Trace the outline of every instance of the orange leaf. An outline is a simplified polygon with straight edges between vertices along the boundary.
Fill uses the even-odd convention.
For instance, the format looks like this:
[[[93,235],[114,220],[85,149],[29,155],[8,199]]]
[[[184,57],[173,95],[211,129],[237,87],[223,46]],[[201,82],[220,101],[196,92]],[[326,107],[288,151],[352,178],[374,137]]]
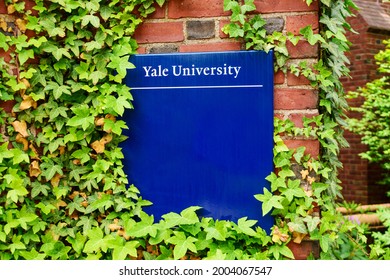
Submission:
[[[37,177],[41,174],[40,165],[39,167],[39,162],[37,161],[33,161],[30,165],[29,171],[30,177]]]
[[[27,151],[29,146],[29,144],[27,140],[19,133],[18,133],[15,140],[16,140],[17,143],[19,143],[23,144],[24,147],[23,148],[24,151]]]
[[[14,6],[15,5],[8,5],[7,8],[7,13],[9,14],[13,14],[16,10]]]
[[[27,131],[27,123],[24,121],[16,121],[12,122],[12,124],[13,128],[14,126],[15,131],[20,133],[23,137],[28,137],[29,135]]]
[[[106,134],[100,141],[105,144],[106,144],[112,141],[113,138],[111,134]]]
[[[294,237],[293,242],[299,244],[300,244],[307,234],[297,232],[293,232],[293,239]]]
[[[53,187],[58,187],[59,185],[60,180],[62,176],[58,173],[56,173],[50,181]]]
[[[95,126],[103,126],[104,125],[104,121],[106,119],[102,117],[100,118],[96,117],[98,118],[95,118]]]
[[[100,140],[98,140],[94,141],[91,145],[92,149],[94,149],[96,153],[98,153],[99,154],[104,152],[105,148],[105,144]]]
[[[22,111],[30,108],[33,107],[34,109],[37,108],[37,102],[33,100],[31,96],[26,96],[22,99],[24,99],[21,103],[19,109],[22,110]]]
[[[19,30],[23,33],[26,31],[26,26],[27,22],[24,20],[19,18],[15,20],[15,23]]]

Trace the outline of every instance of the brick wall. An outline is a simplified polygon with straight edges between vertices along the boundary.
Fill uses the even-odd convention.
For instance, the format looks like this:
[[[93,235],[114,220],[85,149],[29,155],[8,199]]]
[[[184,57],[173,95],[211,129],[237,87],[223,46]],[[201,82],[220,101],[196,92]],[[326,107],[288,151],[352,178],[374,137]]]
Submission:
[[[136,38],[140,45],[139,53],[195,52],[239,50],[243,49],[243,43],[229,38],[220,30],[229,20],[229,14],[223,11],[223,0],[170,0],[167,4],[157,10],[136,32]],[[289,74],[285,75],[280,72],[275,74],[275,100],[274,107],[276,116],[293,120],[297,125],[302,126],[302,116],[312,116],[318,114],[317,106],[318,102],[317,92],[310,87],[306,79]],[[316,32],[319,28],[318,15],[318,3],[314,2],[309,8],[303,1],[282,0],[278,1],[268,0],[258,0],[254,2],[258,10],[267,20],[267,29],[270,33],[274,30],[299,34],[300,28],[311,25]],[[296,46],[287,45],[293,61],[298,61],[302,59],[316,60],[318,56],[318,46],[312,46],[307,43],[300,43]],[[317,141],[297,139],[286,142],[290,147],[307,146],[307,150],[315,157],[319,154],[319,145]]]
[[[375,9],[373,9],[372,14],[368,11],[365,11],[364,18],[361,13],[356,11],[356,17],[350,18],[349,21],[352,27],[358,34],[350,32],[346,35],[352,43],[350,51],[347,55],[350,60],[350,74],[352,78],[344,78],[343,81],[345,91],[353,91],[371,81],[379,77],[375,62],[374,55],[384,48],[382,41],[390,38],[390,31],[379,30],[374,28],[370,24],[375,25]],[[339,178],[342,182],[344,198],[348,201],[354,201],[358,203],[365,204],[381,203],[387,201],[386,188],[376,183],[380,177],[382,171],[378,166],[371,164],[360,158],[359,153],[366,151],[367,147],[361,143],[361,137],[346,130],[345,136],[351,146],[346,149],[342,149],[340,158],[343,163],[344,167],[340,172]],[[355,2],[360,6],[367,5],[375,5],[378,0],[359,0]],[[363,103],[363,99],[359,98],[349,101],[350,106],[357,107]],[[348,115],[352,117],[360,117],[355,113],[348,112]],[[390,4],[382,4],[383,7],[387,7],[390,12]],[[382,20],[379,24],[383,24]]]

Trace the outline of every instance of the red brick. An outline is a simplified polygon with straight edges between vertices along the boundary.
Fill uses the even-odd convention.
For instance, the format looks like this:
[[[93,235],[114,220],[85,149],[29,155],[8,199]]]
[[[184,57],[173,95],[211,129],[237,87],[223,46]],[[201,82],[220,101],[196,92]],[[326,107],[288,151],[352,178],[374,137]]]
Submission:
[[[137,29],[135,33],[135,38],[138,43],[158,43],[171,42],[175,42],[184,41],[183,24],[182,22],[146,22]]]
[[[236,42],[226,41],[228,42],[224,42],[199,44],[181,45],[179,48],[179,52],[201,52],[220,51],[226,51],[241,50],[241,44],[240,42]]]
[[[10,51],[5,52],[3,49],[0,49],[0,57],[3,57],[6,62],[9,62],[11,59]]]
[[[318,45],[311,45],[306,41],[300,41],[295,47],[291,42],[287,42],[287,48],[289,52],[291,58],[317,58],[319,50],[318,49]]]
[[[274,83],[277,84],[283,84],[285,81],[285,74],[281,71],[279,71],[275,73],[274,76]]]
[[[309,14],[299,15],[287,16],[286,19],[286,30],[287,32],[291,32],[296,35],[299,35],[300,29],[301,29],[309,25],[311,25],[314,32],[314,33],[318,33],[319,27],[319,20],[317,12],[316,14]]]
[[[145,54],[146,52],[146,47],[142,46],[139,46],[137,50],[137,53],[140,54]]]
[[[161,8],[158,4],[154,4],[156,10],[152,14],[148,16],[148,19],[161,19],[165,18],[166,11],[167,7],[167,6],[165,3]]]
[[[313,255],[315,259],[320,257],[320,250],[319,243],[316,241],[308,240],[304,240],[299,244],[293,242],[289,242],[287,245],[293,253],[295,260],[307,260],[309,256]]]
[[[288,86],[306,85],[310,85],[310,81],[305,77],[301,75],[299,76],[297,76],[293,74],[290,72],[288,72],[287,75],[287,82]]]
[[[307,109],[316,109],[318,101],[318,96],[314,90],[304,89],[297,89],[285,88],[281,89],[277,87],[274,92],[274,104],[275,110],[284,110]]]
[[[320,149],[320,145],[318,140],[308,140],[310,139],[300,140],[296,139],[290,140],[284,140],[284,142],[289,149],[295,149],[301,147],[305,147],[305,154],[308,154],[315,158],[317,158],[319,154]]]
[[[222,30],[222,28],[226,25],[230,23],[230,21],[228,20],[221,20],[219,23],[220,30],[219,35],[220,38],[228,38],[229,36],[229,35],[224,33]]]
[[[11,101],[0,101],[0,108],[5,109],[3,110],[7,113],[11,113],[12,112],[12,108],[15,106],[16,102],[13,100],[9,100]]]
[[[216,17],[225,15],[229,15],[229,13],[223,11],[223,0],[175,0],[173,1],[169,1],[168,8],[168,17],[176,19],[186,17]]]
[[[5,1],[4,0],[0,0],[0,14],[7,14],[7,10],[5,5]]]
[[[255,0],[254,2],[257,8],[257,11],[261,13],[266,13],[289,12],[297,12],[318,11],[319,9],[318,0],[315,0],[309,7],[304,0],[271,0],[273,1],[267,0]]]

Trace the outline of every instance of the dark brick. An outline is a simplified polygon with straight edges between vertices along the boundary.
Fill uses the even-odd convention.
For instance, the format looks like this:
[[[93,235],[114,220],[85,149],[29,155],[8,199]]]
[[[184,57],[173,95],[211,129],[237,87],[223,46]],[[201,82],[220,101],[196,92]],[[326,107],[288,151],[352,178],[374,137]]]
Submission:
[[[164,45],[160,46],[154,46],[150,48],[149,53],[151,54],[168,53],[174,53],[178,52],[178,46],[176,45]]]
[[[271,18],[267,19],[267,24],[266,22],[265,28],[268,34],[271,34],[276,31],[278,32],[282,32],[284,27],[284,20],[285,19],[277,17],[279,18]]]
[[[196,20],[192,21],[188,21],[186,24],[187,35],[187,39],[193,40],[196,39],[207,39],[215,37],[215,21],[211,20],[205,21]]]

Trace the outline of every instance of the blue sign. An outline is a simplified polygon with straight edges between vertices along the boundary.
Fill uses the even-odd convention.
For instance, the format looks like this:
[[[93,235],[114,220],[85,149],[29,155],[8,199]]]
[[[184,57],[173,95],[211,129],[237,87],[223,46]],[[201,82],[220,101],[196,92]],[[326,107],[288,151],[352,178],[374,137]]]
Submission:
[[[131,89],[134,99],[134,109],[126,112],[124,118],[130,128],[125,134],[130,137],[123,144],[125,170],[130,182],[140,189],[143,198],[154,203],[144,210],[158,218],[169,212],[180,212],[189,206],[201,206],[200,215],[220,219],[236,221],[242,217],[258,220],[260,226],[267,230],[274,224],[271,216],[262,216],[261,203],[254,198],[255,194],[262,193],[264,187],[270,187],[265,179],[273,170],[273,54],[257,51],[239,51],[234,52],[154,54],[132,56],[131,61],[137,67],[128,71],[126,83]]]

